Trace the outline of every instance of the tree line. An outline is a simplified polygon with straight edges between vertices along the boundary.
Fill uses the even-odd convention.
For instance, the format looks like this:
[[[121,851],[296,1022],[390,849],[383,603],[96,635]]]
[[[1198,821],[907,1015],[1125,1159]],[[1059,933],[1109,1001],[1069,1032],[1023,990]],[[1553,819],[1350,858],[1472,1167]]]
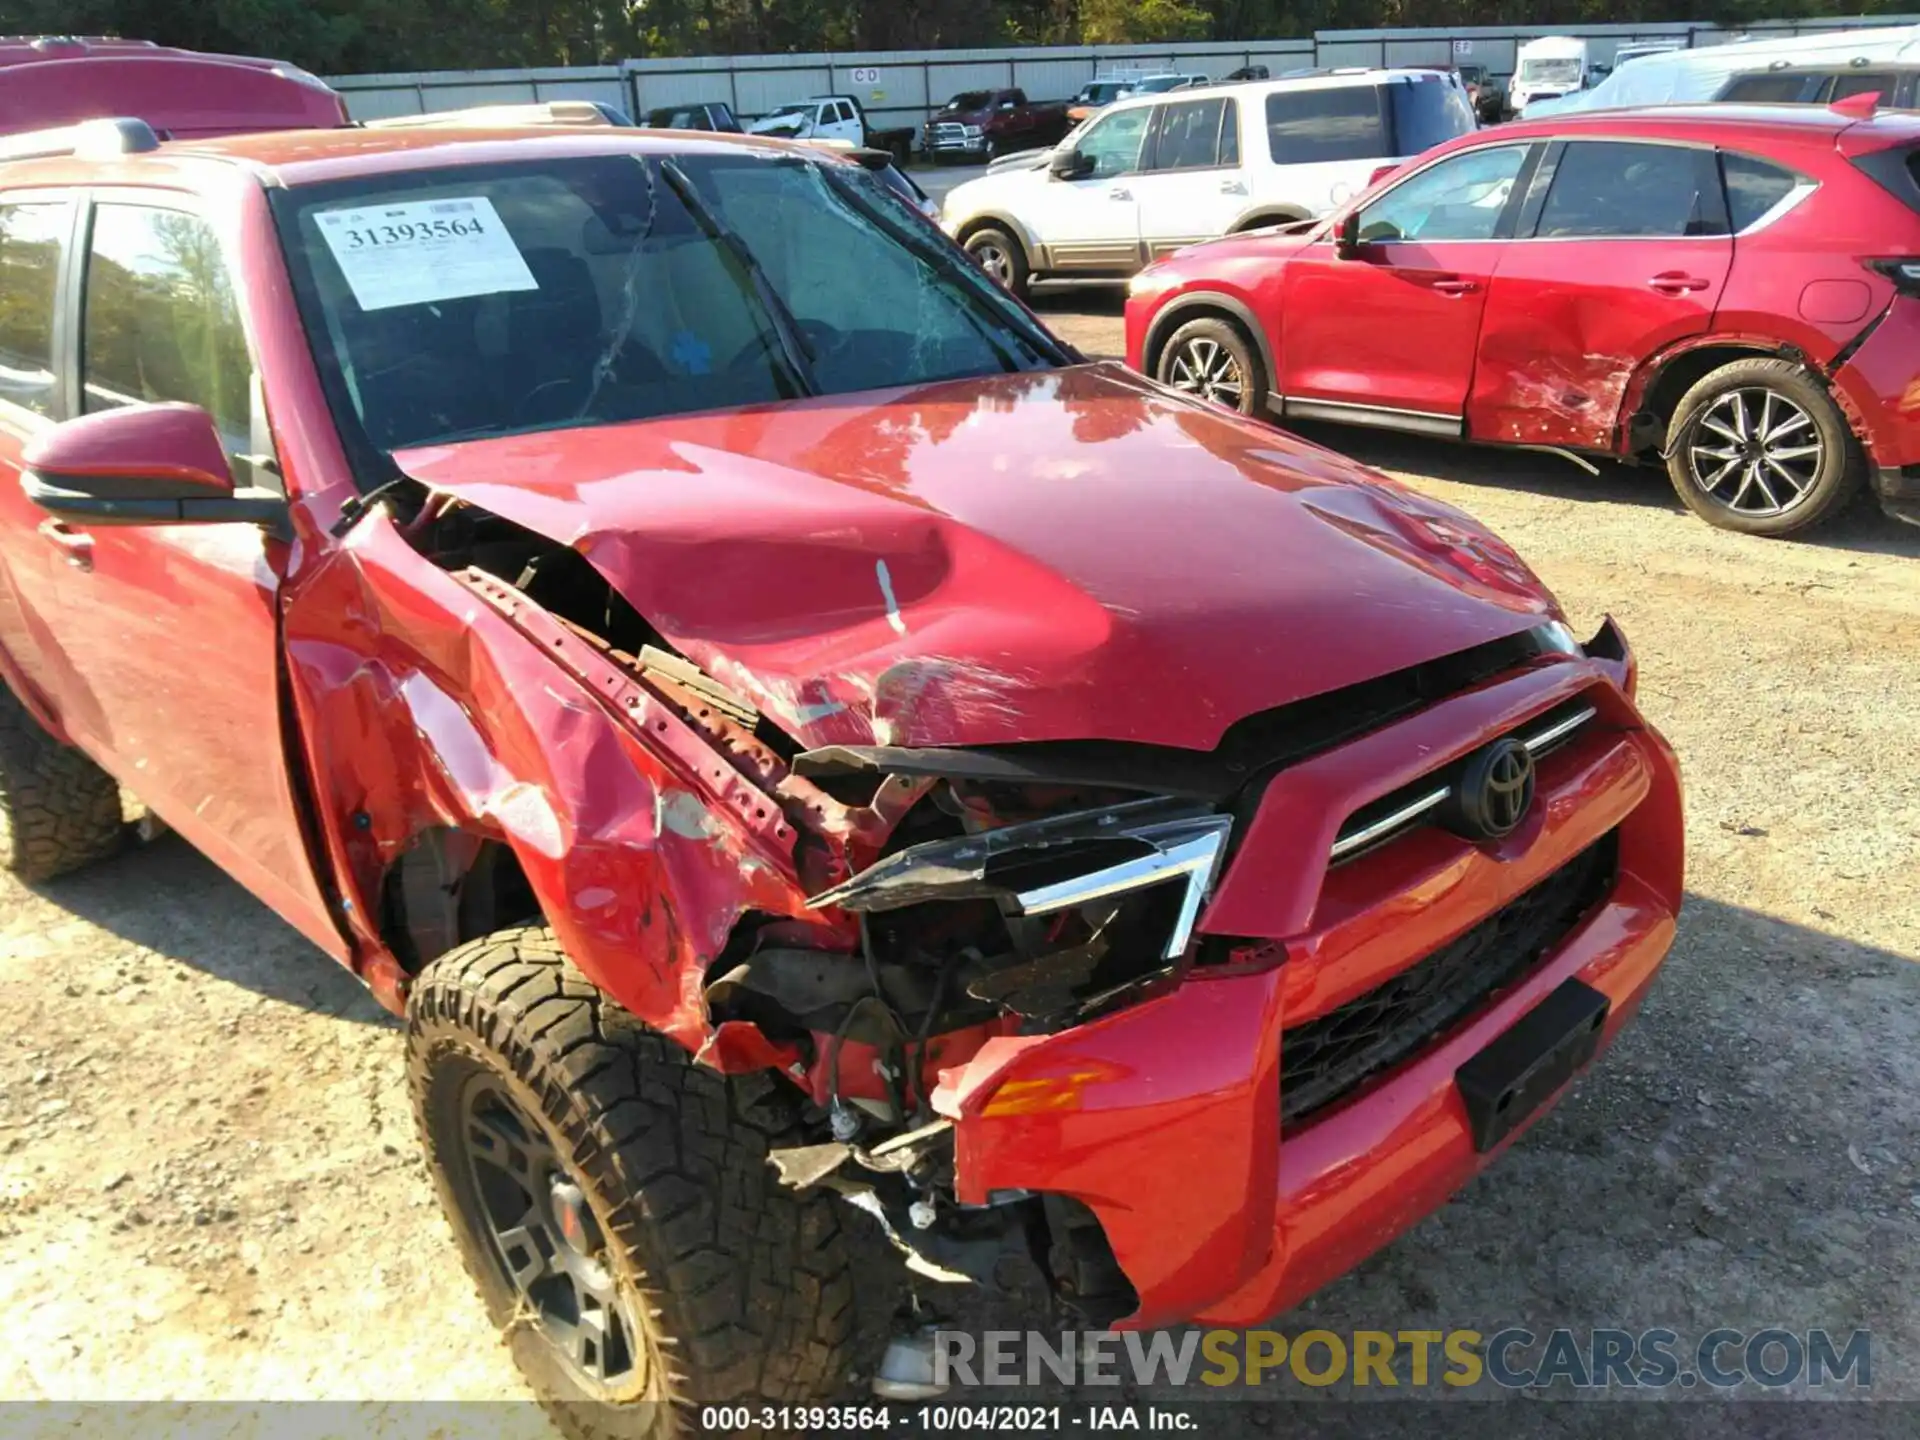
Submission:
[[[1916,8],[1915,0],[0,0],[0,33],[111,34],[206,50],[271,55],[323,74],[600,63],[629,57],[1194,40],[1244,41],[1306,35],[1319,29],[1530,24],[1564,25],[1689,20],[1734,25],[1770,18],[1894,14]]]

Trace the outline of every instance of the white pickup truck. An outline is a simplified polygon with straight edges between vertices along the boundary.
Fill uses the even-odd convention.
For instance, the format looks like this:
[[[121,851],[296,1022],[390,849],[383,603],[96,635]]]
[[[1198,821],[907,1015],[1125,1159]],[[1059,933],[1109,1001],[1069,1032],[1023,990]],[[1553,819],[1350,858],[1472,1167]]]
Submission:
[[[842,141],[858,147],[888,150],[903,165],[910,156],[914,132],[910,127],[880,130],[871,125],[859,100],[849,95],[815,96],[786,104],[756,119],[747,128],[748,133],[787,139],[818,141]]]

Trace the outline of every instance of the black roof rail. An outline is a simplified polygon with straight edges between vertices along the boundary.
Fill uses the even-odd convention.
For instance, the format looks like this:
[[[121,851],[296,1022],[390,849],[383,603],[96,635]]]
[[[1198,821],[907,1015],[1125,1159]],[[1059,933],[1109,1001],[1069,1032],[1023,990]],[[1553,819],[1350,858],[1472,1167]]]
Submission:
[[[128,117],[86,120],[73,125],[0,137],[0,162],[25,159],[64,156],[101,158],[150,152],[160,147],[160,137],[145,120]]]

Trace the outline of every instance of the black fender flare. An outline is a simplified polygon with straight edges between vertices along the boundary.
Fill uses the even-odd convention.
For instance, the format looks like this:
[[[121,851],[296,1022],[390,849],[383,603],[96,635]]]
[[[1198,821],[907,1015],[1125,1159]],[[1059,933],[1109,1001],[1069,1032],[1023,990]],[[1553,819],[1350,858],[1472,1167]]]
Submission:
[[[1152,377],[1164,342],[1179,325],[1208,311],[1220,312],[1234,319],[1249,336],[1257,349],[1266,375],[1270,400],[1278,394],[1277,375],[1270,345],[1264,328],[1247,305],[1238,299],[1217,291],[1197,290],[1178,295],[1169,301],[1150,322],[1143,344],[1143,372]]]

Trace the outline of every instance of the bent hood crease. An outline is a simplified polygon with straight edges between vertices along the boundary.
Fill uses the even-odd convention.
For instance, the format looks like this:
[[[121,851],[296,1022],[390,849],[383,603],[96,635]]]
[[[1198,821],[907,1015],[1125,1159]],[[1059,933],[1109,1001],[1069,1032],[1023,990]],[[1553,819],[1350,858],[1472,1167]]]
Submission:
[[[1112,364],[1096,365],[418,448],[395,456],[404,471],[429,486],[580,551],[680,652],[756,703],[803,744],[963,745],[1093,738],[1210,750],[1236,719],[1518,632],[1559,614],[1551,597],[1507,546],[1464,515],[1319,447],[1171,394]]]

